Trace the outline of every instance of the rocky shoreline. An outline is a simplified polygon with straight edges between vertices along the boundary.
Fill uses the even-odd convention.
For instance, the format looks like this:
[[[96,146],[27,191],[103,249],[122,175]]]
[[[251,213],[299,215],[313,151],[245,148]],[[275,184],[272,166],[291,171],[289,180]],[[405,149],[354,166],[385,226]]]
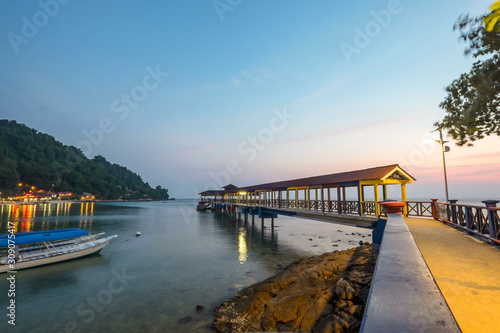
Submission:
[[[213,327],[219,333],[239,332],[260,332],[264,331],[285,332],[358,332],[360,327],[365,305],[367,300],[378,253],[378,246],[366,245],[343,251],[337,251],[299,260],[286,267],[278,274],[242,290],[229,300],[223,302],[214,312],[216,318]]]

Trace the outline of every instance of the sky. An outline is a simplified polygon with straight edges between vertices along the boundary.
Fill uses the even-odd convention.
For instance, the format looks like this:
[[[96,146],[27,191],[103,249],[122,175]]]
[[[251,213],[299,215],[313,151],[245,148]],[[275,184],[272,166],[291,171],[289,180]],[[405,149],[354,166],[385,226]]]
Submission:
[[[463,55],[464,45],[452,28],[458,17],[466,13],[477,15],[486,12],[492,0],[384,0],[347,2],[282,0],[84,1],[53,0],[27,1],[3,0],[0,7],[0,118],[14,120],[53,136],[64,144],[77,146],[89,157],[101,155],[111,162],[126,166],[152,185],[163,185],[176,198],[191,198],[202,190],[232,183],[241,186],[360,169],[398,163],[418,180],[407,187],[409,198],[444,198],[444,186],[440,145],[432,141],[433,124],[445,115],[439,104],[445,97],[445,87],[471,67],[474,59]],[[479,141],[472,147],[456,147],[452,141],[446,157],[450,197],[487,199],[500,198],[500,136]]]

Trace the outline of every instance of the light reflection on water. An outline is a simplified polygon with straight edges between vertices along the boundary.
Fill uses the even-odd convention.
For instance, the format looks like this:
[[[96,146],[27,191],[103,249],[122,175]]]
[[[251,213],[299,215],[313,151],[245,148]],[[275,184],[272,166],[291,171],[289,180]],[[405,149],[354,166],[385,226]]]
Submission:
[[[239,247],[238,246],[239,252],[239,258],[240,264],[242,264],[246,261],[248,257],[247,255],[248,249],[247,251],[246,236],[246,230],[243,226],[239,228],[239,233],[238,237]]]
[[[343,226],[329,223],[282,217],[276,219],[275,228],[261,228],[260,223],[238,221],[210,212],[195,212],[195,202],[179,200],[170,202],[72,204],[25,206],[0,206],[0,232],[5,233],[8,220],[14,222],[17,231],[36,231],[78,227],[95,233],[105,232],[109,235],[118,234],[118,238],[98,255],[64,263],[21,271],[17,275],[16,289],[17,318],[16,327],[8,327],[5,320],[0,321],[0,331],[19,332],[65,332],[65,325],[76,325],[83,332],[158,332],[211,331],[207,327],[213,320],[211,310],[223,300],[235,294],[238,290],[275,274],[279,268],[302,257],[357,246],[359,240],[370,241],[369,230]],[[134,278],[124,286],[114,280],[121,271]],[[2,276],[0,280],[0,295],[6,293],[8,285]],[[8,306],[3,295],[0,299],[0,309]],[[206,308],[200,313],[195,313],[198,303]],[[135,231],[141,231],[142,237],[135,237]],[[121,285],[123,291],[114,293]]]
[[[67,228],[67,221],[63,221],[59,224],[60,219],[56,219],[56,224],[52,225],[48,223],[49,219],[43,219],[37,224],[35,229],[35,222],[40,220],[36,218],[53,216],[54,217],[61,217],[73,215],[78,215],[75,207],[72,211],[72,206],[78,206],[80,210],[80,221],[78,228],[87,229],[90,233],[92,225],[92,220],[94,208],[94,202],[81,203],[75,203],[69,202],[67,203],[51,203],[29,204],[25,205],[17,204],[0,205],[0,230],[6,227],[2,226],[7,220],[14,223],[14,232],[21,232],[40,231],[56,229]]]

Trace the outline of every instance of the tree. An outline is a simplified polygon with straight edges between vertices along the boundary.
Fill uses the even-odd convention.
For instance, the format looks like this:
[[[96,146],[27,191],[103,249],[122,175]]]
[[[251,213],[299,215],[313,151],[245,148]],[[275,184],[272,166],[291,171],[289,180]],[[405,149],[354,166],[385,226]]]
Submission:
[[[492,4],[490,13],[477,17],[472,17],[468,15],[460,16],[453,29],[460,31],[460,39],[469,44],[465,51],[465,55],[472,55],[476,58],[490,56],[490,58],[478,60],[474,63],[470,72],[463,74],[446,88],[447,96],[440,106],[446,113],[442,121],[435,124],[435,126],[444,128],[459,146],[467,145],[471,146],[474,141],[482,139],[486,136],[493,135],[500,135],[500,16],[500,0]]]
[[[89,160],[78,148],[64,145],[49,135],[41,133],[22,124],[0,118],[0,190],[3,194],[12,193],[19,182],[27,183],[38,188],[48,190],[54,185],[54,191],[69,191],[79,195],[84,192],[93,193],[97,198],[110,199],[117,199],[126,192],[127,188],[138,193],[136,198],[143,198],[145,194],[158,200],[168,198],[168,190],[160,187],[154,189],[137,174],[122,166],[108,162],[104,157],[99,155]]]
[[[20,176],[16,169],[16,166],[13,160],[9,158],[3,158],[0,162],[0,191],[11,193],[14,188],[18,184],[20,180]]]

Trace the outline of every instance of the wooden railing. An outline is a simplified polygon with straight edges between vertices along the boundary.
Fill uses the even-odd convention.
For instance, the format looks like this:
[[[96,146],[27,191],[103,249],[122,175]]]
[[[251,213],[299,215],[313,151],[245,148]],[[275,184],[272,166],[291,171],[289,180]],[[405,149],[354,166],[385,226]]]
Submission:
[[[468,233],[488,239],[493,243],[500,244],[500,223],[499,212],[500,208],[496,207],[489,207],[473,205],[466,205],[454,203],[449,203],[435,202],[435,213],[434,218],[451,225],[464,230]]]
[[[362,202],[362,211],[364,215],[376,215],[376,211],[378,203],[374,201],[366,201]]]
[[[429,217],[433,217],[432,202],[407,201],[407,216]]]
[[[449,203],[438,202],[436,199],[431,201],[406,201],[407,216],[416,217],[430,217],[435,219],[465,230],[469,233],[478,235],[487,238],[492,242],[500,244],[500,208],[460,204],[453,201]],[[267,207],[308,211],[331,213],[352,214],[360,215],[360,205],[358,201],[316,200],[256,199],[243,200],[227,199],[225,200],[218,200],[219,203],[257,206],[261,205]],[[380,206],[380,203],[373,201],[363,201],[361,204],[362,215],[377,216],[377,205],[381,216],[386,215],[384,208]]]

